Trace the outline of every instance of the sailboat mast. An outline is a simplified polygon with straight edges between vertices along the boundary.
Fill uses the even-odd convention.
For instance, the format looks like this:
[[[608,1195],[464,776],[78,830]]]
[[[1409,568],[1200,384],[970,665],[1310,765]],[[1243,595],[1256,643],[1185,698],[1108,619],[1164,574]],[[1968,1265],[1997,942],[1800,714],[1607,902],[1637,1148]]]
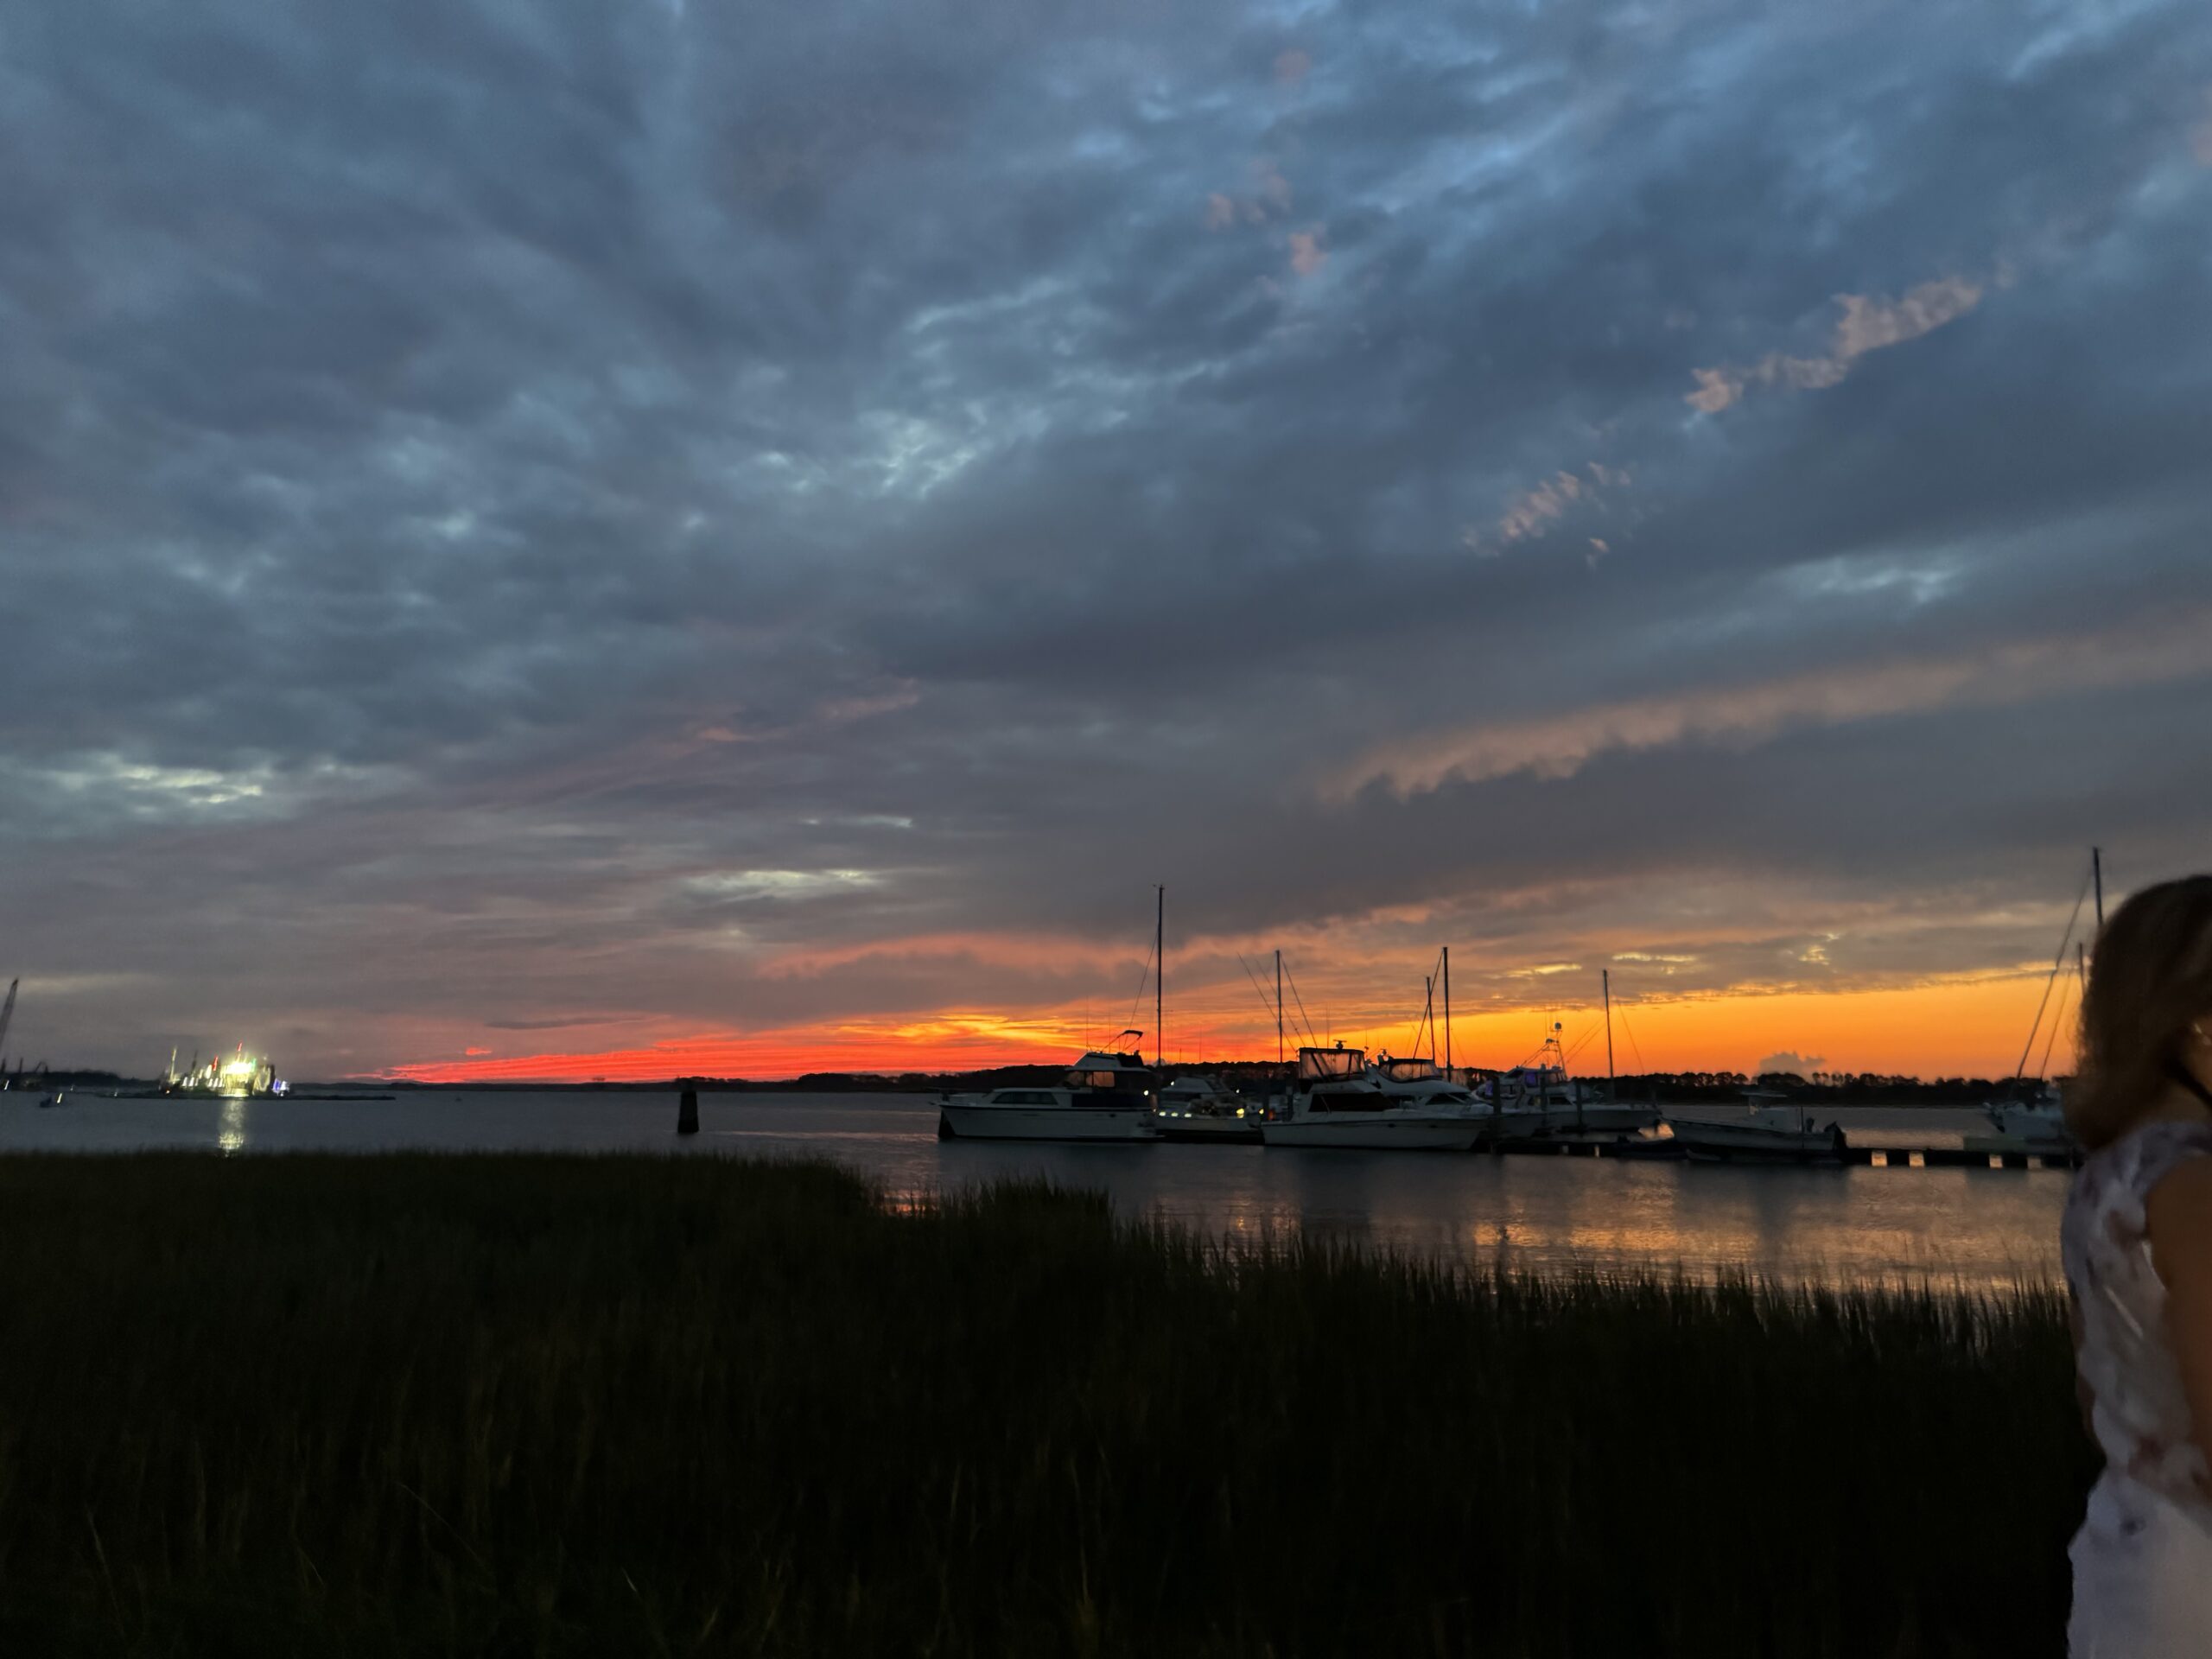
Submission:
[[[1164,1040],[1164,885],[1156,887],[1155,978],[1155,1044],[1159,1066],[1164,1074],[1166,1067]]]
[[[2093,878],[2095,897],[2095,915],[2098,931],[2101,936],[2104,924],[2104,902],[2101,848],[2092,847]]]
[[[1616,1080],[1614,1047],[1611,1014],[1610,991],[1610,969],[1601,970],[1601,981],[1603,990],[1607,1043],[1609,1095]]]
[[[1284,1024],[1282,984],[1281,954],[1278,948],[1274,952],[1275,981],[1277,1012],[1278,1066],[1282,1064],[1284,1057]]]
[[[1445,1068],[1448,1079],[1452,1071],[1452,1026],[1449,966],[1449,949],[1446,945],[1442,948],[1442,976],[1444,1006]]]

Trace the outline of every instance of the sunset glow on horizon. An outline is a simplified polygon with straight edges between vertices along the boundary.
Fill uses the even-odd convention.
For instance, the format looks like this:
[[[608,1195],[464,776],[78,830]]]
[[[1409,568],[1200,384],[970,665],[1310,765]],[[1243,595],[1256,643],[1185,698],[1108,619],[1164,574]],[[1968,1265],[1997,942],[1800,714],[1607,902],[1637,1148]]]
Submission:
[[[1776,991],[1616,1001],[1614,1010],[1615,1070],[1619,1073],[1700,1071],[1757,1071],[1766,1059],[1789,1057],[1777,1069],[1926,1076],[2012,1076],[2042,994],[2041,975],[2015,973],[1853,992]],[[470,1056],[409,1062],[375,1075],[422,1084],[631,1082],[702,1077],[773,1081],[811,1072],[926,1073],[1071,1061],[1084,1047],[1109,1046],[1119,1030],[1097,1022],[1086,1031],[1079,1008],[1018,1019],[962,1009],[876,1027],[842,1023],[741,1034],[696,1032],[615,1049]],[[1554,1019],[1573,1072],[1602,1076],[1606,1070],[1603,1010],[1593,1001],[1456,1008],[1451,1034],[1455,1064],[1502,1068],[1533,1061]],[[1179,1025],[1170,1009],[1168,1065],[1274,1058],[1276,1037],[1270,1019],[1195,1014]],[[2061,982],[2026,1067],[2062,1075],[2073,1064],[2071,988]],[[1362,1019],[1313,1032],[1315,1040],[1397,1052],[1411,1052],[1414,1027],[1404,1019]],[[1305,1041],[1293,1011],[1286,1052]],[[1156,1053],[1147,1032],[1141,1050]]]

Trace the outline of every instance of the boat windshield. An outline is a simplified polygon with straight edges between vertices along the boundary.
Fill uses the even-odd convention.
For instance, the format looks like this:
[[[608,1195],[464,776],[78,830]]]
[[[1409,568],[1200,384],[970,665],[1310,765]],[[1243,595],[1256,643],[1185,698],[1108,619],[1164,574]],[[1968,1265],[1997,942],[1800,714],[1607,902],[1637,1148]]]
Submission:
[[[1351,1078],[1357,1076],[1364,1070],[1364,1050],[1339,1048],[1330,1049],[1301,1048],[1299,1056],[1299,1079],[1305,1082]]]

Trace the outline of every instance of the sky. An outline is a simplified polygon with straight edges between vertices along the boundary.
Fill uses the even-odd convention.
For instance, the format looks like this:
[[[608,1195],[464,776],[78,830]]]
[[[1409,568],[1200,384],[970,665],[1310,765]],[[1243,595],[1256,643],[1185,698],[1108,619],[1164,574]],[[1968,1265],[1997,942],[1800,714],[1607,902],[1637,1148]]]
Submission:
[[[986,0],[807,6],[425,0],[339,8],[0,0],[0,976],[23,979],[11,1050],[148,1075],[179,1048],[269,1052],[291,1077],[626,1077],[1053,1059],[1151,1015],[1140,988],[1165,887],[1168,1058],[1274,1054],[1273,952],[1290,967],[1294,1031],[1403,1049],[1446,945],[1459,1063],[1516,1064],[1557,1023],[1580,1070],[1602,1070],[1601,975],[1612,981],[1618,1067],[2010,1072],[2099,843],[2114,893],[2212,861],[2212,11],[2178,3],[1272,5]]]

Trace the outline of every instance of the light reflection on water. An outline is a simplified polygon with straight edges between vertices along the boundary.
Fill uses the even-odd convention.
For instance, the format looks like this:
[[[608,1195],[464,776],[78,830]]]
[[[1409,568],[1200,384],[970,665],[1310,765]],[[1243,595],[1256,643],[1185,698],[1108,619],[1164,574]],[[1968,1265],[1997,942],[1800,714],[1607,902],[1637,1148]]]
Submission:
[[[1068,1146],[937,1141],[935,1103],[918,1096],[702,1095],[700,1135],[677,1138],[673,1095],[582,1091],[405,1091],[389,1100],[118,1100],[74,1095],[66,1113],[0,1106],[0,1151],[37,1147],[117,1151],[159,1145],[249,1154],[293,1150],[469,1149],[634,1150],[714,1154],[830,1156],[908,1198],[1007,1176],[1037,1176],[1105,1191],[1123,1217],[1159,1217],[1243,1243],[1305,1235],[1472,1263],[1499,1262],[1543,1271],[1748,1273],[1797,1281],[1906,1278],[1992,1289],[2056,1278],[2056,1226],[2069,1178],[2063,1172],[1938,1169],[1762,1169],[1598,1160],[1313,1152],[1174,1144]],[[1970,1115],[1911,1112],[1844,1113],[1847,1127],[1937,1144],[1975,1126]]]

